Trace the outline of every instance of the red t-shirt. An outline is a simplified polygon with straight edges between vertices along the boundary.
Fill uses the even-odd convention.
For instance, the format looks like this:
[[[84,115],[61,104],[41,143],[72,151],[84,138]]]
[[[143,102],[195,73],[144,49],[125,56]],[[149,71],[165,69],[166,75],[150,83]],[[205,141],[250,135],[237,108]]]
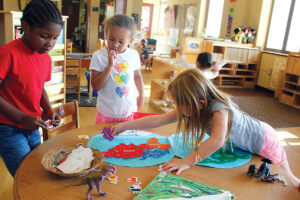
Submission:
[[[42,112],[40,106],[40,102],[44,85],[44,83],[51,79],[51,57],[47,54],[40,54],[31,50],[25,45],[21,39],[17,39],[5,45],[0,47],[0,78],[4,80],[0,86],[0,96],[4,98],[9,103],[25,113],[32,115],[36,117],[40,117]],[[8,124],[17,126],[23,129],[24,127],[4,115],[0,111],[0,123]]]

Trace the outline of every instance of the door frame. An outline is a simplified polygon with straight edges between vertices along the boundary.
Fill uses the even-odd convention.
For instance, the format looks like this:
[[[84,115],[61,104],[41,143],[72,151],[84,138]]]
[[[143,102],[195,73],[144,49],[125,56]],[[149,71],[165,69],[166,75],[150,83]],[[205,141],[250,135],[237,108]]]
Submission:
[[[153,10],[154,4],[147,3],[143,3],[142,6],[146,7],[150,7],[150,15],[149,26],[149,30],[145,33],[147,33],[147,37],[150,38],[151,38],[152,24],[153,14]]]

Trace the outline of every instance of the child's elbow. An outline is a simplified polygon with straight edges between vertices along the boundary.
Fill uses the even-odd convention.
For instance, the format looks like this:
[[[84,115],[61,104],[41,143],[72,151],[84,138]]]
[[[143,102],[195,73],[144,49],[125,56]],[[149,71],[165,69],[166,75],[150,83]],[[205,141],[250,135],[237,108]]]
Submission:
[[[93,90],[98,92],[101,88],[95,84],[94,83],[90,84],[92,85]]]
[[[217,138],[219,139],[214,140],[214,145],[216,149],[217,149],[221,148],[224,144],[225,143],[225,139]]]

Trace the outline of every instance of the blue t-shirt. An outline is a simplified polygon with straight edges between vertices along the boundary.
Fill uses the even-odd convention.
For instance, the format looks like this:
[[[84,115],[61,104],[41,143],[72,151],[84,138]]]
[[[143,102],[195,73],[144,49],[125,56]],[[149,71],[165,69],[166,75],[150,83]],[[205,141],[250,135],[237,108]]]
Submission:
[[[212,117],[214,112],[225,109],[233,113],[232,128],[229,136],[233,144],[237,147],[243,150],[248,151],[255,154],[259,154],[261,151],[264,142],[266,129],[265,123],[254,118],[234,107],[229,107],[221,101],[214,99],[209,106],[210,113]],[[211,119],[207,127],[208,127],[207,133],[210,134],[212,129]]]

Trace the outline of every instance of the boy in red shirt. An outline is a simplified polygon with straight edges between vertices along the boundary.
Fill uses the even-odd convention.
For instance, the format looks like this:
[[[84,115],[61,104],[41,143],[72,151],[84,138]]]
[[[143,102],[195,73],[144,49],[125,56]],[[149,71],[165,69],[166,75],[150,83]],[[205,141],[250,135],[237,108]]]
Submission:
[[[0,48],[0,154],[3,159],[5,164],[12,176],[14,176],[19,165],[28,153],[41,143],[38,128],[47,128],[47,124],[40,118],[43,113],[44,119],[49,119],[55,121],[58,125],[60,121],[60,116],[54,112],[50,105],[47,93],[44,88],[44,83],[51,79],[51,58],[47,53],[53,48],[59,36],[63,26],[62,18],[56,6],[49,0],[33,0],[26,6],[21,19],[21,24],[24,34],[22,38],[13,41],[1,47]]]

